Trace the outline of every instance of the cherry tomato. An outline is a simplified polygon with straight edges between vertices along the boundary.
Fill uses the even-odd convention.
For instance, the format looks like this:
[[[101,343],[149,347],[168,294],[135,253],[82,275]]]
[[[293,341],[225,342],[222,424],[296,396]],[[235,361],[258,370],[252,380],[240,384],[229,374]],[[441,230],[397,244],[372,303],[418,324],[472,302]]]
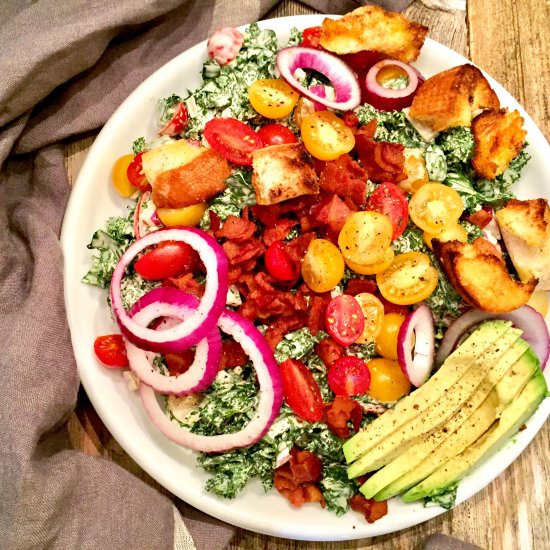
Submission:
[[[178,353],[168,353],[165,355],[165,359],[170,375],[175,376],[182,374],[189,370],[190,367],[193,363],[195,356],[195,349],[187,349],[182,352]]]
[[[184,102],[179,102],[175,108],[174,113],[170,120],[166,124],[159,132],[159,135],[175,136],[182,133],[185,129],[187,124],[188,118],[188,112]]]
[[[328,384],[330,388],[336,395],[347,396],[363,395],[370,389],[371,377],[367,364],[360,358],[353,356],[343,356],[334,362],[328,372]]]
[[[321,420],[323,413],[323,407],[322,396],[319,387],[312,374],[304,363],[298,360],[290,359],[286,359],[280,366],[280,370],[285,401],[295,414],[307,421],[314,422]]]
[[[339,283],[343,276],[345,268],[343,257],[337,247],[329,241],[324,239],[314,239],[310,244],[302,261],[301,268],[301,273],[304,280],[308,287],[317,292],[321,293],[330,291]]]
[[[206,202],[205,202],[181,208],[157,208],[156,211],[159,218],[163,224],[168,227],[183,226],[187,226],[189,227],[196,226],[202,218],[208,206]]]
[[[262,127],[258,130],[258,134],[263,142],[264,146],[285,144],[296,143],[298,140],[294,133],[286,126],[277,123],[273,123]]]
[[[121,157],[116,160],[113,166],[112,173],[112,183],[116,190],[121,196],[130,197],[137,191],[137,188],[131,184],[127,174],[128,168],[131,163],[134,159],[134,155],[130,154]]]
[[[438,283],[438,274],[427,255],[416,251],[412,251],[397,255],[391,265],[383,272],[375,276],[381,294],[390,302],[401,305],[408,305],[415,304],[425,299],[432,294]]]
[[[299,95],[284,81],[280,79],[263,79],[255,81],[251,84],[248,90],[248,97],[252,106],[258,113],[267,118],[274,119],[280,119],[289,115],[298,101]]]
[[[279,281],[292,281],[296,279],[298,274],[297,266],[292,258],[285,249],[283,241],[273,241],[265,252],[264,258],[266,269],[273,278]]]
[[[194,249],[187,244],[182,242],[165,242],[147,252],[136,261],[134,267],[138,274],[145,279],[152,280],[162,280],[180,275],[192,271],[197,267],[198,261],[198,256]]]
[[[212,148],[222,155],[225,159],[236,164],[243,165],[252,165],[252,152],[263,146],[261,139],[255,131],[244,123],[234,118],[214,118],[206,123],[204,129],[204,136]]]
[[[124,342],[122,335],[118,334],[98,336],[94,342],[94,350],[97,357],[103,364],[105,366],[109,368],[123,368],[129,365]]]
[[[355,144],[355,137],[352,131],[340,118],[330,111],[325,110],[323,111],[318,111],[304,117],[301,124],[301,135],[305,146],[311,155],[320,160],[334,160],[343,154],[347,153],[352,150]]]
[[[144,192],[152,189],[143,171],[142,158],[144,152],[139,152],[134,158],[127,168],[127,176],[130,183],[141,191]]]
[[[401,191],[397,185],[389,182],[382,182],[374,191],[367,200],[366,210],[373,210],[385,214],[391,221],[393,228],[392,240],[394,240],[402,234],[406,228],[408,221],[408,204],[405,194]]]
[[[319,42],[322,32],[322,27],[320,26],[305,28],[302,34],[302,40],[299,46],[305,47],[316,48],[320,48]]]
[[[300,97],[293,112],[293,116],[295,124],[300,128],[305,117],[316,112],[315,106],[314,102],[304,97]]]
[[[393,402],[410,393],[411,385],[408,379],[399,366],[398,361],[382,358],[375,358],[367,363],[371,378],[371,384],[367,394],[374,399],[383,402]]]
[[[343,346],[348,346],[355,342],[362,335],[365,324],[365,320],[363,312],[359,303],[353,296],[344,294],[337,296],[330,301],[325,311],[325,323],[328,331],[332,338],[338,343]]]
[[[432,240],[435,238],[439,240],[444,242],[452,240],[457,240],[461,242],[466,243],[468,239],[468,235],[466,230],[460,224],[456,223],[447,227],[439,234],[435,235],[424,231],[423,235],[423,239],[426,245],[433,251]]]
[[[402,314],[390,312],[384,315],[382,319],[380,332],[375,339],[375,349],[376,353],[388,359],[397,360],[397,343],[399,330],[406,316]]]
[[[356,263],[346,258],[344,258],[346,265],[351,269],[357,273],[365,275],[371,275],[380,273],[386,270],[390,266],[393,261],[395,254],[392,248],[388,247],[385,252],[383,258],[378,261],[371,264],[364,265]]]
[[[355,343],[367,344],[374,341],[380,332],[382,327],[382,322],[384,315],[384,307],[380,300],[372,294],[367,292],[363,292],[354,296],[359,304],[363,313],[365,322],[363,331],[359,338],[356,339]]]
[[[421,186],[412,196],[409,202],[409,213],[412,220],[418,227],[427,232],[435,235],[439,234],[448,227],[457,223],[464,209],[463,201],[457,191],[446,185],[439,183],[428,183]]]

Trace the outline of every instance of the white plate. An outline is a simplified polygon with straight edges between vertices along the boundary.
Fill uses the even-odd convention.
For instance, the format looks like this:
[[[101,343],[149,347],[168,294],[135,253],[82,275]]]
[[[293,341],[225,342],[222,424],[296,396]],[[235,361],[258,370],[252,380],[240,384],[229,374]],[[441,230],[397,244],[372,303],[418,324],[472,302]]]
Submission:
[[[202,63],[206,57],[206,43],[204,42],[174,58],[138,87],[123,103],[101,131],[90,150],[76,182],[65,216],[61,241],[65,256],[64,276],[66,309],[81,380],[93,405],[111,433],[133,459],[157,481],[177,496],[199,509],[226,522],[265,534],[303,540],[340,540],[370,537],[393,532],[427,520],[443,512],[441,507],[425,507],[421,504],[405,504],[397,498],[390,502],[388,515],[371,525],[353,511],[340,518],[314,504],[295,509],[275,491],[265,494],[259,482],[251,483],[234,501],[222,500],[203,490],[207,475],[196,467],[194,453],[172,443],[154,428],[140,405],[139,398],[128,389],[120,372],[102,368],[94,358],[93,343],[96,336],[118,330],[108,313],[105,291],[81,283],[81,278],[89,268],[90,252],[86,247],[94,231],[103,225],[105,218],[126,212],[127,201],[118,196],[110,183],[110,173],[115,159],[129,151],[132,141],[140,135],[151,137],[155,135],[154,114],[157,100],[174,92],[184,96],[187,89],[199,86]],[[518,193],[524,198],[550,197],[550,187],[541,188],[541,182],[550,182],[550,147],[532,120],[500,85],[490,80],[504,106],[519,109],[524,116],[532,159],[525,170]],[[523,450],[541,427],[550,412],[550,400],[546,399],[526,428],[514,438],[515,442],[499,452],[460,484],[458,502],[463,501],[479,491],[500,474]],[[467,60],[439,43],[428,39],[416,65],[426,77]],[[274,19],[260,23],[261,27],[274,29],[285,42],[291,27],[304,28],[320,24],[323,15]]]

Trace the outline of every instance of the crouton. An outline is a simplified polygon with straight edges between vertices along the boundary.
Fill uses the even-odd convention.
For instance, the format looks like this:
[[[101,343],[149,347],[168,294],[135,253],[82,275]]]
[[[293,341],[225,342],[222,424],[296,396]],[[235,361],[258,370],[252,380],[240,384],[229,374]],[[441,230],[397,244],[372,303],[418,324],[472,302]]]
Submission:
[[[339,54],[355,53],[364,50],[372,50],[381,52],[390,57],[408,63],[417,59],[428,31],[427,27],[411,21],[399,13],[385,11],[380,7],[371,5],[358,8],[337,20],[326,18],[322,24],[322,30],[319,42],[322,47],[329,51]]]
[[[253,172],[252,181],[256,194],[257,204],[267,205],[276,203],[306,194],[315,194],[319,192],[319,186],[318,179],[313,167],[313,161],[306,151],[302,142],[270,146],[252,152],[253,164]]]
[[[455,289],[466,302],[479,309],[494,313],[508,312],[523,306],[528,300],[536,287],[537,281],[534,277],[524,281],[515,281],[508,272],[504,261],[496,247],[484,239],[478,238],[471,244],[463,243],[456,240],[444,242],[437,239],[432,240],[433,250],[447,277]]]
[[[498,98],[479,69],[469,64],[464,64],[439,73],[426,80],[419,88],[414,98],[408,114],[413,119],[437,132],[443,131],[456,126],[470,126],[473,118],[480,110],[489,109],[498,109],[500,105]]]
[[[544,199],[526,200],[520,200],[512,199],[504,207],[496,212],[496,218],[509,254],[521,280],[538,279],[537,290],[550,290],[550,209],[548,204]]]
[[[527,132],[522,128],[524,121],[518,111],[509,112],[505,109],[485,111],[474,118],[472,122],[472,130],[475,142],[474,153],[472,163],[476,173],[479,177],[492,180],[501,175],[522,149]]]
[[[187,141],[182,139],[177,141],[170,141],[143,153],[142,158],[143,171],[147,179],[150,183],[154,183],[160,173],[186,164],[201,154],[202,148],[190,145]]]
[[[152,198],[157,208],[181,208],[209,200],[227,188],[225,181],[232,173],[226,160],[218,153],[212,149],[202,149],[197,156],[187,163],[159,173],[155,180],[150,182],[152,186]]]

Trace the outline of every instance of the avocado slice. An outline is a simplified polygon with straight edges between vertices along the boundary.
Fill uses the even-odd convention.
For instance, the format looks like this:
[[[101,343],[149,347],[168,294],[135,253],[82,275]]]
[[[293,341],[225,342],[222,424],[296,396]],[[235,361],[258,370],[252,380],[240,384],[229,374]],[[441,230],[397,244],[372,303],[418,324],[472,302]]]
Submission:
[[[454,385],[432,404],[380,441],[376,448],[372,449],[355,461],[348,469],[348,477],[353,478],[378,469],[387,464],[415,442],[417,437],[428,433],[449,419],[462,405],[467,399],[475,393],[489,371],[501,363],[500,370],[503,375],[519,358],[526,350],[527,344],[515,346],[515,342],[519,340],[521,333],[518,329],[513,328],[508,331],[472,364],[466,372]]]
[[[343,446],[344,455],[349,464],[377,446],[385,438],[407,422],[416,417],[421,412],[434,403],[464,375],[473,363],[480,359],[482,354],[511,329],[511,323],[499,320],[484,322],[449,356],[437,372],[423,385],[409,395],[403,398],[391,409],[386,412],[346,442]]]
[[[534,413],[548,393],[547,383],[542,372],[539,368],[520,393],[502,412],[500,419],[494,423],[486,433],[462,452],[441,466],[427,478],[404,494],[403,498],[407,503],[429,496],[433,496],[443,493],[451,485],[457,482],[465,476],[482,460],[487,458],[506,443]]]
[[[435,429],[421,437],[391,462],[368,479],[359,490],[366,497],[384,500],[402,492],[419,482],[438,467],[438,456],[441,457],[446,449],[457,448],[456,453],[461,452],[466,446],[468,441],[473,442],[485,432],[498,416],[500,412],[525,385],[539,366],[537,358],[525,341],[521,339],[512,346],[519,352],[524,351],[523,355],[511,366],[506,361],[500,361],[489,371],[477,390],[459,409],[454,415]],[[444,443],[456,437],[460,440],[453,446]],[[432,453],[442,445],[441,452]],[[444,462],[448,457],[439,459],[439,463]],[[478,436],[471,440],[475,431]],[[515,386],[514,394],[510,391]]]

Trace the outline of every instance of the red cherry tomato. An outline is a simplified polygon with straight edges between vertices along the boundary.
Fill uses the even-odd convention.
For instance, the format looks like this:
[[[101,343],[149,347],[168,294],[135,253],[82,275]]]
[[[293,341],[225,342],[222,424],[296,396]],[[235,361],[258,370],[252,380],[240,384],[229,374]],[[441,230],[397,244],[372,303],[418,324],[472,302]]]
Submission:
[[[192,349],[187,349],[182,352],[178,353],[166,353],[165,358],[166,362],[170,375],[175,376],[185,373],[190,367],[193,363],[195,355],[195,351]]]
[[[313,48],[322,49],[319,43],[320,38],[322,33],[322,26],[316,26],[314,27],[306,28],[302,33],[302,41],[299,46]]]
[[[282,379],[283,393],[286,402],[296,415],[310,422],[315,422],[321,420],[323,413],[323,405],[321,393],[319,387],[312,374],[302,361],[291,359],[286,359],[280,366],[280,371]]]
[[[363,312],[360,305],[354,297],[350,295],[341,295],[332,299],[327,306],[325,314],[325,321],[328,332],[336,342],[343,346],[349,346],[359,338],[363,333],[365,321]]]
[[[330,388],[336,395],[349,396],[363,395],[369,390],[371,379],[370,371],[364,360],[354,356],[344,356],[335,361],[329,370],[328,375],[328,384]]]
[[[262,141],[264,146],[286,144],[296,143],[298,140],[294,133],[287,127],[281,124],[275,123],[264,126],[258,130],[258,134]]]
[[[129,365],[124,342],[122,335],[118,334],[98,336],[94,342],[94,350],[97,357],[103,364],[105,366],[109,368],[123,368]]]
[[[194,271],[198,265],[198,255],[190,246],[182,242],[166,242],[160,244],[155,248],[147,252],[137,260],[134,267],[137,272],[144,278],[150,280],[162,280],[189,272]]]
[[[354,133],[357,131],[359,124],[359,119],[357,115],[352,111],[348,111],[343,115],[342,119],[345,125],[349,127]]]
[[[282,241],[274,241],[268,248],[266,252],[264,258],[266,269],[273,278],[279,281],[292,281],[297,278],[298,272],[297,265],[285,249]]]
[[[214,118],[206,123],[204,130],[204,135],[210,146],[223,156],[227,160],[236,164],[243,165],[252,165],[252,152],[263,146],[262,140],[256,132],[244,123],[234,118]]]
[[[369,50],[363,50],[353,53],[340,55],[339,57],[345,62],[359,75],[366,74],[370,68],[378,62],[386,57],[385,55],[380,52]]]
[[[394,240],[402,234],[407,226],[409,216],[407,200],[405,194],[401,191],[397,185],[389,182],[382,182],[374,191],[368,199],[365,209],[379,212],[385,214],[391,221],[393,228],[392,240]]]
[[[184,102],[180,102],[177,106],[172,117],[166,124],[159,132],[159,135],[175,136],[182,133],[185,129],[187,124],[188,118],[188,112]]]
[[[137,188],[142,192],[151,190],[151,187],[143,171],[142,158],[144,152],[140,152],[135,156],[133,160],[129,165],[127,169],[127,175],[128,179],[133,186]]]

